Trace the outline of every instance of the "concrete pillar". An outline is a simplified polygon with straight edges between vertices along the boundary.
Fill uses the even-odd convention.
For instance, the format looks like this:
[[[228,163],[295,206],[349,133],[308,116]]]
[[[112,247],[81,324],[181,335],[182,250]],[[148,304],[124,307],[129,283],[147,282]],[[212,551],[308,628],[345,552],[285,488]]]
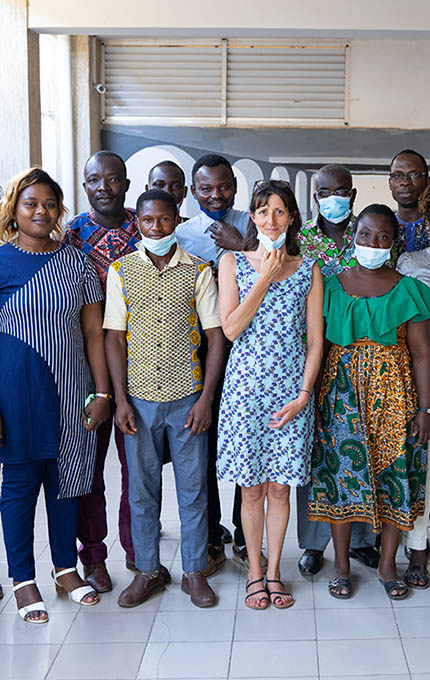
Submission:
[[[0,90],[2,94],[0,98],[0,183],[3,187],[13,175],[32,165],[41,163],[41,127],[39,61],[39,36],[28,29],[28,7],[27,0],[2,0],[0,12]]]
[[[82,187],[84,165],[89,156],[101,149],[100,131],[101,127],[100,104],[100,96],[94,88],[98,81],[98,75],[100,60],[99,42],[89,36],[71,36],[72,71],[73,121],[74,139],[75,203],[76,213],[87,209],[88,205],[87,199]]]

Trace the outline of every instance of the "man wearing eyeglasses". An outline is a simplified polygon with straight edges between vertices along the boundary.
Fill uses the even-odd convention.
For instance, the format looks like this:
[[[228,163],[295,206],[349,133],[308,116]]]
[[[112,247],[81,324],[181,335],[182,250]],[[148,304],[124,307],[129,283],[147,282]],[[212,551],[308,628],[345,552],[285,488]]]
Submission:
[[[354,256],[354,218],[352,210],[356,194],[350,171],[342,165],[330,164],[322,167],[316,174],[314,199],[318,207],[318,214],[315,220],[308,220],[298,235],[298,240],[302,256],[310,257],[318,261],[323,277],[339,274],[345,269],[355,266],[357,262]],[[331,537],[330,525],[325,522],[312,522],[307,519],[308,487],[297,487],[298,538],[300,547],[305,549],[298,564],[301,575],[308,576],[318,573],[322,566],[324,551]],[[376,568],[379,561],[379,554],[375,547],[375,538],[369,524],[355,522],[352,527],[350,556],[360,560],[367,566]]]
[[[397,241],[398,256],[404,252],[412,252],[422,250],[430,246],[430,231],[421,214],[418,203],[421,195],[426,188],[429,182],[427,162],[421,154],[411,149],[407,149],[395,154],[390,167],[389,185],[393,198],[397,204],[397,217],[399,224],[399,235]]]

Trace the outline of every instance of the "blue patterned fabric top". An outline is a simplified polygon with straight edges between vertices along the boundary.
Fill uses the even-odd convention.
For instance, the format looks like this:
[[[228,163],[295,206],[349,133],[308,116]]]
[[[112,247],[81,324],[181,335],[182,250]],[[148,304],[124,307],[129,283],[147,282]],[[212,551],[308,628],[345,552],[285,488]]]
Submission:
[[[60,244],[56,250],[46,253],[33,253],[22,250],[9,243],[0,248],[0,401],[0,413],[3,419],[4,445],[0,450],[0,462],[19,463],[46,458],[58,458],[60,481],[60,498],[87,494],[91,489],[95,455],[96,433],[86,433],[81,415],[86,396],[93,388],[92,376],[85,357],[80,317],[82,306],[103,300],[103,295],[96,271],[87,257],[70,246]]]
[[[306,485],[310,478],[310,456],[313,439],[313,397],[294,419],[279,430],[270,428],[268,424],[273,415],[290,401],[298,397],[302,382],[307,350],[302,338],[306,317],[306,301],[311,287],[313,260],[305,257],[297,270],[285,280],[271,283],[268,291],[252,321],[234,342],[227,367],[219,415],[218,464],[218,478],[235,482],[243,486],[251,486],[269,481],[296,486]],[[242,302],[259,276],[243,253],[235,253],[236,265],[236,279]]]

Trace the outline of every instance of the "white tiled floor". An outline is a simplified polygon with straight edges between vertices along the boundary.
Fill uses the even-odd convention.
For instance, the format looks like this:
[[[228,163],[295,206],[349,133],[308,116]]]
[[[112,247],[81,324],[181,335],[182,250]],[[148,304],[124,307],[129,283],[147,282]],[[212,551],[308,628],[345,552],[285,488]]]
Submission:
[[[171,571],[173,582],[165,591],[134,610],[120,610],[116,602],[119,593],[133,577],[125,568],[123,551],[118,541],[116,526],[119,488],[119,464],[111,451],[106,470],[110,532],[108,537],[109,557],[108,564],[114,585],[113,593],[102,595],[101,603],[95,607],[80,607],[56,595],[50,576],[50,560],[43,503],[39,503],[36,526],[37,579],[50,615],[49,624],[31,627],[17,617],[6,565],[4,547],[0,540],[0,579],[6,595],[0,602],[0,680],[153,680],[157,679],[192,680],[262,679],[295,680],[348,680],[430,680],[430,591],[413,591],[407,600],[394,604],[387,598],[373,571],[352,562],[355,590],[353,599],[345,602],[328,596],[327,582],[331,574],[333,553],[331,546],[327,549],[325,566],[313,581],[305,581],[297,570],[297,560],[301,552],[297,546],[294,508],[284,548],[282,573],[296,599],[294,607],[286,611],[270,608],[263,612],[252,612],[244,606],[246,573],[230,559],[210,580],[219,597],[219,604],[211,610],[197,610],[180,589],[181,568],[179,544],[179,528],[171,466],[166,466],[162,517],[163,535],[161,546],[162,561]],[[233,493],[232,485],[224,484],[221,488],[225,524],[229,525]],[[405,561],[399,551],[401,570]],[[231,559],[231,549],[228,545],[227,554]]]

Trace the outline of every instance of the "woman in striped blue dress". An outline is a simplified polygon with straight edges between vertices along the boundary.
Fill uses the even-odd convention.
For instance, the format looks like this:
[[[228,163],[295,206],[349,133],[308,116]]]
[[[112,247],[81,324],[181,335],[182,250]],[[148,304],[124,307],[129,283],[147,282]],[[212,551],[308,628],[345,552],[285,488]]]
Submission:
[[[97,594],[81,579],[76,570],[77,555],[76,548],[77,497],[90,492],[95,459],[96,429],[109,415],[109,378],[105,360],[101,302],[103,296],[96,273],[87,257],[72,247],[60,243],[52,237],[57,231],[64,211],[62,190],[48,174],[37,168],[33,168],[12,179],[0,204],[0,272],[0,462],[4,465],[0,508],[10,576],[13,580],[19,615],[30,623],[45,623],[49,618],[34,579],[33,530],[37,498],[43,484],[48,520],[50,549],[54,566],[53,575],[57,589],[68,592],[75,602],[89,606],[98,602]],[[84,404],[88,394],[98,394],[84,410]]]

